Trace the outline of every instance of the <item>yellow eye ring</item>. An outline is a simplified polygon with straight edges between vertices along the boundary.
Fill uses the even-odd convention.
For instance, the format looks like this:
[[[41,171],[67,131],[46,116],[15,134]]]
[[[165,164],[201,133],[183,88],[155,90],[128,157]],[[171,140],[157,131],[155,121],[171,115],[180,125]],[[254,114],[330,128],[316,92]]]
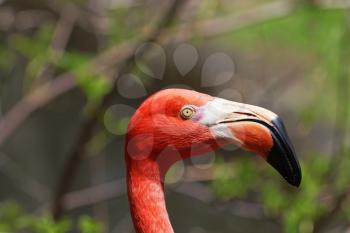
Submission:
[[[189,119],[194,115],[195,111],[196,110],[192,107],[190,106],[186,106],[182,108],[180,114],[183,119]]]

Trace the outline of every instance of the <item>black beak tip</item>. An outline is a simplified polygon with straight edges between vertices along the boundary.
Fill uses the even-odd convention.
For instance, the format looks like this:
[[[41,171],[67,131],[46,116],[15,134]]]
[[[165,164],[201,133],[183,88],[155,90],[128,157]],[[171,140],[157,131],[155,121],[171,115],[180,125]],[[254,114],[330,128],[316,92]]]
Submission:
[[[287,159],[287,157],[285,154],[278,152],[276,154],[276,149],[273,149],[270,153],[267,159],[267,162],[278,171],[283,178],[291,185],[297,187],[299,187],[301,183],[302,177],[301,170],[298,162],[293,155],[293,160]]]
[[[301,182],[302,176],[301,169],[298,161],[293,147],[288,136],[283,123],[280,118],[277,118],[272,121],[274,128],[270,130],[273,137],[274,144],[272,149],[271,149],[267,159],[267,162],[279,172],[285,179],[288,183],[296,187],[299,187]]]
[[[292,177],[284,177],[288,183],[292,185],[292,186],[299,187],[301,183],[301,173],[297,173],[299,174],[296,174]]]

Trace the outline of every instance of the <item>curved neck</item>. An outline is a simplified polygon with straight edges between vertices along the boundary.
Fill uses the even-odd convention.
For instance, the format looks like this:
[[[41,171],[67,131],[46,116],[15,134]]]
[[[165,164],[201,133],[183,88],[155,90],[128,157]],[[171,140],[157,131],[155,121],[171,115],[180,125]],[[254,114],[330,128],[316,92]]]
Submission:
[[[127,178],[128,194],[133,222],[137,233],[174,233],[168,215],[166,208],[164,192],[164,184],[162,180],[162,175],[158,163],[151,159],[135,160],[126,155],[127,157]]]

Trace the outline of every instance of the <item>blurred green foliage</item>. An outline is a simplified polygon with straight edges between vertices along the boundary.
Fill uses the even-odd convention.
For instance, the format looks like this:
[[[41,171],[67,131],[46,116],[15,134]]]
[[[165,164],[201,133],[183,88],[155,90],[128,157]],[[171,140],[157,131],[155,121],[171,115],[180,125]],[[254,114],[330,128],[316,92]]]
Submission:
[[[310,99],[300,108],[300,118],[303,124],[307,125],[319,120],[337,120],[334,113],[338,110],[334,103],[340,104],[342,108],[350,108],[349,101],[337,99],[339,81],[343,71],[349,66],[343,63],[347,61],[342,57],[342,53],[350,54],[347,45],[350,38],[346,36],[348,28],[347,12],[343,10],[327,10],[308,7],[304,7],[299,9],[292,15],[242,29],[223,37],[223,42],[227,41],[227,36],[248,50],[253,50],[259,47],[279,47],[297,51],[307,64],[313,64],[314,69],[311,69],[306,80],[316,86],[320,86]],[[243,198],[250,193],[259,193],[257,201],[263,203],[266,215],[275,218],[282,219],[284,232],[289,233],[299,232],[304,233],[312,232],[314,223],[327,211],[327,202],[321,201],[325,198],[324,194],[335,195],[349,184],[350,178],[349,166],[350,154],[348,148],[335,150],[337,161],[340,167],[334,167],[334,161],[313,147],[311,151],[302,154],[304,159],[301,164],[303,175],[302,185],[299,190],[292,189],[279,180],[279,176],[269,167],[258,172],[264,176],[257,176],[255,161],[243,157],[234,161],[235,165],[222,163],[218,169],[219,179],[215,180],[212,186],[218,197],[226,199],[231,198]],[[327,86],[327,94],[321,89]],[[342,85],[348,85],[344,81]],[[337,190],[334,194],[331,190]],[[344,125],[346,131],[348,126]]]
[[[108,91],[111,87],[111,86],[107,78],[101,73],[96,73],[94,69],[91,65],[92,55],[84,53],[71,51],[67,51],[62,55],[51,47],[51,42],[53,31],[53,26],[50,24],[46,24],[37,31],[34,36],[30,37],[19,34],[12,35],[11,39],[10,39],[12,47],[28,60],[28,64],[26,68],[25,81],[25,89],[31,89],[36,80],[40,78],[41,73],[50,66],[53,66],[59,69],[63,72],[68,72],[73,73],[81,89],[83,90],[87,97],[89,102],[98,102]],[[4,61],[0,61],[0,65],[11,65]],[[5,51],[1,52],[5,54],[10,52],[5,50]]]
[[[348,12],[344,10],[330,10],[307,7],[303,7],[288,16],[247,27],[223,36],[221,42],[232,45],[232,41],[249,51],[253,51],[258,47],[284,48],[290,51],[296,51],[301,62],[314,65],[307,75],[306,82],[310,82],[315,88],[314,94],[302,106],[299,112],[300,118],[305,125],[313,123],[318,120],[335,120],[335,105],[338,91],[337,86],[341,75],[348,67],[343,65],[344,59],[342,53],[348,51],[349,43],[344,43],[344,39],[348,25]],[[266,215],[276,219],[281,219],[286,233],[293,233],[297,232],[306,233],[311,232],[315,221],[326,212],[327,207],[322,200],[324,192],[328,194],[328,190],[342,191],[350,183],[350,163],[349,148],[343,148],[343,152],[335,151],[336,155],[341,152],[335,174],[336,178],[328,180],[332,166],[332,162],[327,155],[323,155],[316,147],[302,154],[304,159],[301,164],[303,172],[303,180],[300,189],[296,190],[287,186],[271,168],[259,166],[250,158],[240,157],[234,161],[234,164],[218,161],[216,172],[217,179],[213,181],[212,188],[219,199],[244,198],[250,194],[262,204]],[[47,66],[53,66],[62,72],[68,71],[74,74],[81,90],[85,93],[89,102],[95,102],[101,99],[111,86],[104,75],[95,73],[91,66],[92,55],[75,51],[66,51],[60,56],[50,46],[52,35],[55,28],[49,22],[32,35],[13,34],[10,39],[10,46],[0,45],[0,69],[11,69],[17,52],[28,61],[25,73],[25,88],[29,89],[36,81]],[[79,218],[76,222],[66,219],[56,222],[48,215],[39,216],[27,213],[16,204],[12,202],[3,202],[0,207],[0,232],[11,232],[26,231],[38,233],[61,233],[68,232],[72,229],[78,229],[83,233],[96,233],[103,232],[103,225],[86,216]],[[113,23],[109,27],[109,38],[108,45],[124,41],[137,36],[140,28],[134,28],[130,29],[130,25],[142,24],[138,22],[124,23],[129,19],[144,19],[129,14],[129,9],[119,8],[109,13]],[[107,113],[105,119],[108,124],[114,126],[113,131],[120,135],[125,132],[128,119],[124,118],[118,120],[111,114]],[[208,1],[201,7],[198,18],[203,18],[215,15],[217,8],[217,3],[213,1]],[[103,148],[107,135],[101,134],[95,144],[92,144],[90,149],[94,154]],[[342,211],[343,217],[350,219],[350,203],[346,202]],[[343,101],[342,108],[350,108],[350,101]],[[328,86],[326,95],[322,90],[324,86]],[[141,64],[143,71],[147,69],[146,65]],[[134,11],[134,15],[143,11]],[[350,41],[348,37],[345,41]]]
[[[49,215],[38,215],[27,214],[19,205],[14,202],[4,202],[0,204],[0,232],[22,232],[45,233],[65,233],[69,232],[73,229],[78,229],[80,233],[100,233],[104,232],[104,228],[102,224],[91,218],[87,216],[83,216],[78,219],[76,224],[73,224],[73,221],[69,219],[64,219],[57,222],[52,219]]]
[[[347,10],[339,9],[323,9],[306,6],[299,8],[291,15],[252,26],[243,28],[239,30],[224,36],[222,40],[225,43],[234,41],[249,51],[253,51],[257,48],[269,48],[278,47],[287,50],[292,53],[297,52],[302,62],[313,66],[306,81],[315,87],[315,93],[319,94],[312,96],[308,103],[304,105],[300,112],[300,116],[305,123],[311,123],[315,122],[316,118],[322,116],[334,121],[334,116],[333,111],[324,111],[330,108],[335,111],[333,104],[337,102],[336,95],[337,90],[336,87],[338,78],[344,67],[341,62],[341,54],[346,43],[342,41],[348,25],[348,14]],[[332,88],[327,88],[327,95],[322,94],[325,86]],[[271,58],[279,59],[278,55],[271,54]]]
[[[303,170],[303,179],[300,189],[290,188],[271,167],[267,165],[264,167],[258,165],[256,160],[249,158],[242,157],[234,161],[234,163],[220,162],[216,168],[219,178],[213,181],[212,186],[218,197],[226,199],[233,198],[243,198],[249,193],[254,193],[259,194],[255,200],[262,203],[267,216],[274,218],[281,218],[285,227],[285,232],[289,233],[298,232],[310,232],[308,226],[324,212],[325,206],[320,200],[323,189],[324,180],[329,168],[329,159],[315,153],[310,159],[304,160],[301,165]]]

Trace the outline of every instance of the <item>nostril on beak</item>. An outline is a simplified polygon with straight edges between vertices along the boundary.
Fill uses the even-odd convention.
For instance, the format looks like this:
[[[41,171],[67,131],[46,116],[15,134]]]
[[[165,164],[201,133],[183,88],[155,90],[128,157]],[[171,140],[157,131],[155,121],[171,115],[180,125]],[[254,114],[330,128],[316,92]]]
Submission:
[[[253,113],[243,112],[233,112],[236,114],[247,116],[256,117]]]

